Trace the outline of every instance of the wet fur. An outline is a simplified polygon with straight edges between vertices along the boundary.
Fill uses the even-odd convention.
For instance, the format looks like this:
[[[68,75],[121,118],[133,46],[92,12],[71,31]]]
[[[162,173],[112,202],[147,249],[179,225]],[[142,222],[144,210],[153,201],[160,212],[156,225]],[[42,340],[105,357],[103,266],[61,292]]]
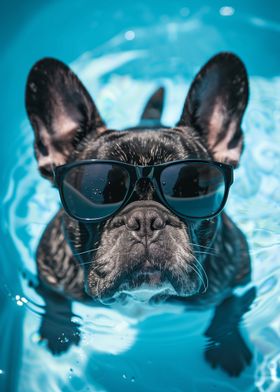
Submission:
[[[61,209],[51,221],[41,239],[37,252],[37,264],[40,283],[38,290],[46,299],[47,311],[40,330],[52,352],[57,353],[67,349],[67,345],[60,346],[56,337],[63,331],[58,328],[56,336],[48,333],[51,321],[50,314],[56,311],[58,302],[69,319],[71,315],[71,300],[98,301],[99,297],[110,297],[117,289],[120,283],[142,268],[148,256],[150,265],[165,270],[178,294],[169,297],[168,301],[182,301],[188,305],[203,306],[217,305],[217,309],[212,322],[206,333],[213,343],[218,342],[220,346],[206,349],[206,358],[214,366],[219,365],[231,375],[238,375],[251,360],[251,354],[237,329],[240,320],[254,298],[254,289],[246,294],[243,300],[232,295],[233,287],[249,282],[251,269],[247,243],[243,234],[225,213],[210,220],[192,222],[181,220],[161,205],[151,183],[142,178],[137,184],[129,208],[143,212],[143,205],[163,216],[167,223],[165,229],[161,231],[155,244],[148,249],[134,243],[132,234],[125,225],[123,215],[132,213],[123,211],[101,224],[85,224],[72,219]],[[33,67],[27,83],[26,100],[27,111],[35,133],[35,152],[42,175],[53,181],[53,166],[92,158],[117,160],[136,165],[154,165],[175,160],[195,158],[228,162],[236,167],[243,148],[243,137],[240,124],[248,99],[248,88],[245,68],[236,56],[225,53],[214,57],[202,69],[193,82],[185,103],[182,115],[176,127],[167,129],[160,124],[160,118],[163,107],[164,91],[160,88],[148,103],[143,113],[139,126],[121,132],[107,129],[93,102],[83,86],[67,66],[53,59],[43,59]],[[70,323],[68,330],[69,344],[79,342],[77,328]],[[229,337],[221,339],[218,333],[222,315]],[[232,343],[231,361],[228,361],[228,342]],[[235,333],[230,337],[230,330]]]

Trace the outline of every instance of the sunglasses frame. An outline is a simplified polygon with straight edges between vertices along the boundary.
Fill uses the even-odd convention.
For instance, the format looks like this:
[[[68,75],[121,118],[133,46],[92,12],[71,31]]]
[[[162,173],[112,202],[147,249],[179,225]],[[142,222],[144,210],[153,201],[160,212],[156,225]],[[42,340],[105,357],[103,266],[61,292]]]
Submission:
[[[59,166],[54,169],[54,183],[58,189],[63,207],[69,216],[78,221],[88,223],[94,223],[101,222],[116,214],[124,207],[128,204],[131,197],[133,195],[136,184],[141,178],[148,178],[154,186],[156,192],[164,206],[166,207],[178,217],[188,220],[199,220],[210,219],[218,215],[223,209],[227,200],[230,187],[234,181],[233,170],[234,170],[232,165],[214,161],[195,159],[180,160],[168,162],[156,165],[140,166],[134,165],[119,161],[109,160],[90,159],[70,163]],[[63,190],[63,181],[67,173],[74,167],[91,164],[91,163],[116,165],[125,169],[129,176],[129,184],[127,192],[121,205],[113,212],[101,218],[81,218],[76,216],[68,209]],[[224,176],[225,189],[224,196],[219,209],[215,213],[205,216],[197,217],[193,217],[179,213],[170,206],[165,198],[164,193],[160,185],[160,178],[161,174],[165,168],[184,163],[200,163],[218,167]]]

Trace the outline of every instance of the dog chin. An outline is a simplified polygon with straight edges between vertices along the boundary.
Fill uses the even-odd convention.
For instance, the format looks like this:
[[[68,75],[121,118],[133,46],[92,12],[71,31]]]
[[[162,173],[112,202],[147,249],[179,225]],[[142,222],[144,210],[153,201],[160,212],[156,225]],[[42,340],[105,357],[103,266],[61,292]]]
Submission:
[[[113,299],[117,302],[121,302],[131,300],[138,302],[144,303],[148,303],[151,301],[164,301],[170,296],[176,295],[174,288],[170,284],[166,283],[159,287],[151,287],[147,285],[143,285],[137,288],[129,290],[122,289],[114,294]]]
[[[102,303],[108,305],[116,303],[124,303],[131,300],[142,303],[157,302],[161,302],[165,301],[170,297],[188,297],[197,294],[200,289],[199,281],[195,282],[190,278],[190,284],[183,288],[175,287],[169,279],[160,271],[154,270],[156,271],[144,272],[137,272],[130,274],[129,278],[124,280],[109,293],[99,296],[98,300]]]
[[[176,291],[169,281],[165,279],[160,271],[155,271],[151,272],[141,273],[140,272],[133,274],[130,279],[121,283],[113,297],[115,300],[120,301],[128,299],[132,299],[136,301],[143,302],[148,302],[152,299],[159,300],[163,300],[167,297],[171,295],[176,295]]]

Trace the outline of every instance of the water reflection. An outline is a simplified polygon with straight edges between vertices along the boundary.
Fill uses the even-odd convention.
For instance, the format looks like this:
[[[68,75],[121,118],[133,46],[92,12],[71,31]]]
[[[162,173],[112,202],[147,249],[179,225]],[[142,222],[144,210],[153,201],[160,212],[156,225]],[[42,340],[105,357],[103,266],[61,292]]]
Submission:
[[[213,316],[212,309],[202,312],[186,311],[180,306],[155,306],[151,308],[140,306],[127,310],[126,316],[108,308],[94,308],[76,303],[73,312],[72,322],[80,325],[81,332],[80,343],[61,356],[52,356],[46,348],[39,332],[45,304],[32,287],[36,282],[34,256],[39,239],[47,223],[58,209],[58,198],[55,190],[40,178],[33,157],[31,131],[24,123],[18,140],[10,141],[17,158],[6,162],[11,174],[9,183],[5,189],[2,229],[5,236],[1,248],[1,267],[6,280],[1,282],[1,332],[4,344],[1,348],[0,382],[4,382],[13,390],[19,381],[19,391],[37,391],[44,387],[47,391],[96,390],[145,390],[157,391],[187,390],[244,391],[276,391],[279,386],[279,320],[280,306],[278,301],[280,269],[277,263],[279,252],[279,149],[280,141],[277,126],[279,122],[280,102],[274,93],[280,89],[280,78],[268,79],[252,76],[250,106],[245,119],[246,148],[228,205],[229,212],[247,235],[253,260],[253,282],[258,289],[258,295],[251,309],[245,314],[241,323],[242,335],[254,357],[252,366],[247,368],[240,378],[228,380],[227,376],[219,370],[212,370],[203,359],[204,348],[210,346],[203,334]],[[92,60],[90,53],[87,58],[79,59],[75,65],[94,94],[98,96],[99,105],[111,125],[128,126],[133,124],[146,98],[162,80],[154,59],[151,64],[139,48],[118,47],[115,40],[103,51],[108,53],[116,47],[123,51],[112,56]],[[192,44],[189,51],[188,74],[193,73],[193,68],[218,47],[223,47],[224,38],[208,25],[204,30],[200,19],[188,21],[177,29],[177,37],[190,31],[189,40]],[[186,58],[181,58],[177,53],[185,53],[182,47],[170,46],[162,39],[162,58],[167,58],[168,54],[176,60],[164,80],[169,92],[164,121],[170,124],[177,119],[188,82],[187,78],[174,78],[174,68],[185,75]],[[152,68],[155,81],[143,80],[129,75],[128,62],[142,58],[138,73],[149,75]],[[153,49],[159,41],[152,27],[146,31],[135,31],[134,44],[141,33],[149,37]],[[248,310],[252,292],[239,294],[238,307],[244,295],[245,303],[241,308]],[[259,53],[258,67],[263,68],[263,53],[259,50],[260,39],[250,53]],[[239,322],[240,313],[231,300],[226,306]],[[108,72],[119,66],[124,67],[118,75],[109,74],[105,77],[103,71]],[[209,36],[210,44],[205,45],[204,36]],[[244,348],[245,358],[251,357],[248,350]],[[216,318],[218,324],[223,317],[221,312]],[[158,29],[164,33],[164,22]],[[200,40],[196,48],[193,44],[196,39]],[[235,347],[237,336],[233,335],[233,342]],[[22,280],[22,272],[27,276]],[[26,297],[28,304],[21,299]],[[121,44],[120,36],[117,41]]]

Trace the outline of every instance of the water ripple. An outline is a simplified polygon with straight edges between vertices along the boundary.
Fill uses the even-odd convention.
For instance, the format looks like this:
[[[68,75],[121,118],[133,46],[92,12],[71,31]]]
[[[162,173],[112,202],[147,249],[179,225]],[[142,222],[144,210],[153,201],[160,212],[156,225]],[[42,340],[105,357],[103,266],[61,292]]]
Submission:
[[[4,219],[1,227],[10,234],[19,256],[15,262],[21,274],[22,292],[15,292],[13,287],[2,288],[13,305],[25,310],[24,337],[24,352],[20,383],[20,391],[37,391],[43,386],[46,391],[141,391],[185,391],[186,379],[194,391],[210,391],[209,384],[214,391],[254,391],[253,380],[260,391],[279,392],[280,370],[280,283],[279,253],[280,239],[279,215],[280,203],[279,180],[280,154],[280,99],[275,98],[275,92],[280,90],[280,78],[266,79],[259,77],[251,77],[251,99],[244,123],[247,146],[226,208],[248,237],[253,267],[253,284],[257,287],[258,297],[242,322],[254,346],[256,360],[253,366],[245,372],[245,376],[230,383],[221,372],[214,373],[203,360],[202,354],[207,342],[203,333],[213,314],[212,310],[201,312],[185,312],[182,307],[164,305],[155,307],[141,306],[121,312],[117,309],[90,307],[75,303],[73,322],[81,323],[82,343],[60,357],[53,357],[46,349],[38,333],[40,322],[45,310],[45,303],[34,291],[31,283],[36,284],[36,272],[34,257],[37,245],[44,228],[59,207],[57,191],[38,175],[32,147],[32,132],[25,120],[21,126],[20,138],[14,144],[16,159],[10,172],[10,179],[4,199]],[[167,125],[174,123],[178,118],[190,78],[201,58],[214,48],[222,46],[223,39],[213,27],[203,23],[203,17],[209,13],[207,6],[200,15],[190,15],[185,11],[180,15],[190,18],[179,23],[176,19],[167,23],[162,20],[159,25],[133,30],[134,38],[129,40],[124,33],[119,34],[98,50],[100,54],[88,52],[76,60],[72,65],[97,98],[97,103],[110,126],[124,127],[135,124],[147,98],[157,85],[165,85],[168,93],[164,119]],[[188,69],[182,72],[185,61],[182,55],[186,36],[190,40],[198,36],[198,48],[190,48]],[[169,69],[165,72],[152,49],[158,46],[162,58],[170,55]],[[277,31],[279,26],[270,22],[251,17],[250,23]],[[205,35],[209,35],[209,45],[203,45]],[[169,374],[177,375],[176,379],[170,380]],[[152,68],[153,80],[147,77]],[[166,45],[179,41],[183,45]]]

